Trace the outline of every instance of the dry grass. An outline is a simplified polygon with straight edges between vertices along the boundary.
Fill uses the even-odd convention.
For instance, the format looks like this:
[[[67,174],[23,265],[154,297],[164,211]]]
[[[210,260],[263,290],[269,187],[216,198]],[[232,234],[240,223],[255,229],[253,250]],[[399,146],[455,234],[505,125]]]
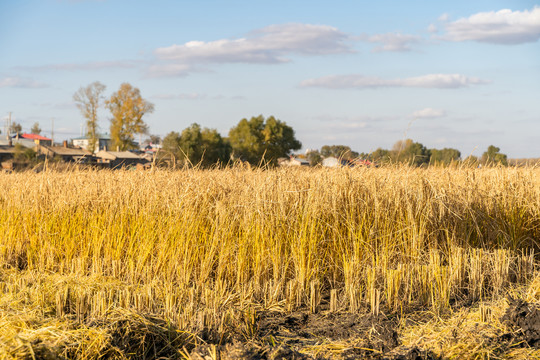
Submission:
[[[102,354],[112,357],[181,357],[188,353],[181,347],[203,342],[226,342],[237,333],[248,339],[256,335],[254,314],[265,309],[288,312],[306,308],[312,312],[326,310],[326,295],[332,293],[332,311],[401,314],[422,310],[447,318],[456,304],[493,300],[505,295],[515,284],[527,284],[532,280],[540,232],[540,170],[531,168],[498,168],[486,169],[450,168],[419,169],[396,167],[373,169],[323,169],[251,170],[247,169],[164,171],[84,171],[0,174],[0,357],[26,358],[53,356],[94,358]],[[453,351],[451,345],[432,346],[441,351]],[[449,318],[463,318],[459,312]]]

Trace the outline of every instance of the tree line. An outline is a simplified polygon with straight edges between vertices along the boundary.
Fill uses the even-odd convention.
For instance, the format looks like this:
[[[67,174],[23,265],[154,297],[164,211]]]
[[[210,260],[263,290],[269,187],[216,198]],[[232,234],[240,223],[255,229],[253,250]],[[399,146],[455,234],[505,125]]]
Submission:
[[[378,164],[405,163],[414,166],[441,165],[448,165],[459,162],[464,162],[474,165],[486,164],[497,165],[508,165],[507,155],[500,152],[500,148],[492,145],[490,145],[480,158],[472,155],[462,159],[460,150],[452,148],[434,149],[429,149],[419,142],[415,142],[411,139],[397,141],[391,149],[387,149],[379,148],[370,153],[359,153],[344,145],[325,145],[320,150],[310,151],[306,156],[312,166],[322,163],[322,160],[327,157],[334,157],[346,160],[360,159],[370,161]]]
[[[260,115],[240,120],[238,124],[230,129],[227,137],[222,137],[216,129],[203,128],[198,124],[194,123],[180,132],[171,131],[161,140],[159,136],[149,134],[149,140],[154,143],[161,142],[160,160],[168,161],[178,165],[196,165],[207,168],[218,163],[224,164],[238,160],[252,164],[276,165],[279,158],[290,156],[294,150],[299,150],[302,145],[296,138],[293,128],[273,116],[266,118]],[[134,135],[148,135],[148,127],[143,119],[145,115],[153,112],[154,105],[141,97],[140,90],[127,83],[120,84],[120,89],[107,98],[102,95],[107,87],[99,82],[95,82],[85,87],[81,87],[72,97],[86,121],[86,134],[89,139],[90,151],[94,151],[99,136],[98,109],[103,106],[111,112],[110,125],[111,147],[124,151],[138,148]],[[436,149],[429,149],[420,143],[407,139],[396,142],[391,149],[379,148],[370,153],[359,153],[344,145],[325,145],[320,150],[310,151],[305,156],[312,165],[320,164],[324,158],[333,157],[349,160],[356,159],[367,160],[378,164],[393,163],[406,163],[414,166],[445,165],[460,161],[465,161],[475,164],[487,163],[507,165],[507,155],[500,153],[500,148],[490,145],[480,158],[472,156],[462,159],[460,151],[452,148]],[[40,133],[39,124],[34,124],[32,132]]]

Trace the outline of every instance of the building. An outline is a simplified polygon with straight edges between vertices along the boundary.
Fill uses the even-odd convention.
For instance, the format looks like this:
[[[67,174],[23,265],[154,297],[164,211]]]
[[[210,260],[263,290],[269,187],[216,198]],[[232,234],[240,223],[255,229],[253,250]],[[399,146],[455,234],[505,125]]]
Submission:
[[[144,159],[140,156],[131,152],[127,151],[105,151],[103,150],[96,153],[97,163],[107,166],[111,168],[116,168],[137,166],[137,164],[143,164],[148,163],[148,160]]]
[[[31,140],[37,145],[41,145],[52,146],[52,139],[45,137],[41,135],[37,134],[21,133],[23,134],[18,134],[14,136],[15,139],[20,138],[24,139]]]
[[[60,158],[66,162],[82,162],[86,163],[91,162],[92,158],[92,154],[88,151],[83,149],[77,148],[71,148],[67,147],[67,141],[65,141],[63,146],[51,146],[39,145],[36,149],[38,154],[43,155],[49,158]]]
[[[96,138],[95,152],[98,152],[100,150],[105,150],[110,149],[111,141],[110,136],[106,135],[99,135],[97,139]],[[85,136],[86,137],[80,137],[72,139],[72,143],[74,147],[78,147],[87,150],[89,149],[90,141],[89,137]]]
[[[305,159],[291,156],[290,158],[282,158],[278,159],[278,162],[279,166],[310,166],[310,162]]]

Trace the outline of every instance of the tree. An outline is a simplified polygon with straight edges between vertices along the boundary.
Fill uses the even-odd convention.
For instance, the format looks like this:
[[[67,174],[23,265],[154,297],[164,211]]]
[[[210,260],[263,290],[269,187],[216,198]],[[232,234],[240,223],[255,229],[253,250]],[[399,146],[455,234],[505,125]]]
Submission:
[[[485,164],[496,164],[507,165],[507,155],[505,154],[500,153],[500,148],[492,145],[490,145],[487,150],[487,151],[483,153],[482,158],[482,162]]]
[[[229,132],[229,141],[232,147],[234,157],[248,162],[255,165],[263,159],[274,166],[277,162],[277,158],[289,156],[291,150],[297,150],[301,148],[301,144],[295,137],[294,130],[284,122],[271,116],[266,119],[262,115],[249,119],[243,119],[234,127]]]
[[[99,82],[95,82],[85,87],[81,87],[72,97],[83,116],[86,120],[87,136],[89,140],[88,150],[93,152],[98,144],[98,131],[99,127],[98,122],[98,110],[103,99],[102,94],[107,87]]]
[[[171,132],[164,138],[162,147],[165,152],[174,156],[176,162],[185,165],[198,165],[204,167],[209,167],[218,163],[223,163],[229,160],[231,151],[230,146],[215,129],[202,128],[196,123],[183,130],[181,134],[177,132]]]
[[[133,87],[128,83],[123,83],[118,91],[112,94],[110,98],[104,102],[106,106],[111,112],[112,116],[110,129],[112,146],[118,148],[123,151],[135,148],[134,135],[147,133],[148,128],[143,119],[144,114],[153,112],[154,108],[153,104],[147,101],[141,97],[139,89]]]
[[[321,164],[322,164],[323,157],[322,157],[320,152],[317,150],[313,150],[315,151],[311,151],[306,154],[306,157],[310,164],[310,166],[315,166]]]
[[[354,159],[360,155],[356,152],[351,150],[350,146],[340,145],[326,145],[321,148],[321,155],[324,157],[334,157],[347,160]]]
[[[370,159],[374,162],[379,164],[388,163],[391,161],[391,154],[389,150],[380,148],[378,148],[370,154],[369,159]]]
[[[16,122],[12,122],[10,128],[10,133],[15,134],[21,133],[22,132],[22,128],[21,124],[20,124]]]
[[[430,164],[439,164],[448,165],[453,162],[460,160],[461,154],[459,150],[450,148],[445,148],[441,150],[435,149],[431,149],[429,150],[431,154],[430,159]]]
[[[161,143],[161,137],[158,135],[149,135],[148,141],[150,144],[157,145]]]
[[[430,159],[430,151],[423,145],[410,139],[398,141],[394,144],[391,155],[394,161],[407,163],[411,165],[418,166],[429,163]]]
[[[31,133],[34,134],[40,135],[39,134],[41,133],[42,129],[40,127],[38,122],[35,122],[32,127],[31,129]]]

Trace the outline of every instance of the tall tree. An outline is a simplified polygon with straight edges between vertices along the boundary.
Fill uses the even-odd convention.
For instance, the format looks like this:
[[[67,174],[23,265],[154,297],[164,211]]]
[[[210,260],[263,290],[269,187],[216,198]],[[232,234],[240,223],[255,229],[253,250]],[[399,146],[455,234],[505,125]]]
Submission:
[[[430,164],[438,164],[447,165],[453,162],[460,160],[461,154],[459,150],[450,148],[445,148],[441,150],[437,149],[430,149]]]
[[[98,131],[99,127],[98,122],[98,110],[104,97],[102,95],[106,88],[106,86],[97,81],[85,87],[81,87],[73,96],[74,101],[81,112],[86,121],[87,136],[89,140],[88,150],[94,152],[98,143]]]
[[[166,156],[174,155],[176,163],[183,165],[198,165],[204,167],[209,167],[219,163],[225,163],[229,160],[231,151],[230,146],[215,129],[202,128],[195,123],[183,130],[181,134],[177,132],[172,132],[166,135],[163,141],[162,147]]]
[[[430,159],[430,151],[423,145],[410,139],[402,140],[395,143],[392,150],[392,157],[394,161],[407,163],[411,165],[418,166],[429,163]]]
[[[301,144],[295,137],[294,130],[284,122],[271,116],[266,119],[261,115],[248,120],[243,119],[234,127],[229,131],[229,141],[231,145],[234,157],[248,162],[252,164],[257,164],[263,159],[271,164],[276,164],[279,157],[285,157],[289,155],[292,150],[297,150],[301,148]]]
[[[133,87],[128,83],[123,83],[118,91],[112,94],[110,98],[106,100],[105,104],[112,114],[110,130],[111,136],[111,140],[113,148],[118,148],[123,151],[135,148],[134,134],[144,134],[148,132],[148,127],[142,119],[145,114],[153,112],[154,108],[153,104],[142,98],[139,89]]]
[[[351,150],[350,146],[340,145],[324,145],[321,149],[321,155],[324,157],[334,157],[348,160],[356,158],[360,155],[356,152]]]
[[[507,165],[507,155],[505,154],[500,153],[500,148],[492,145],[490,145],[487,150],[487,151],[483,153],[482,158],[482,162],[485,164],[496,164]]]
[[[37,134],[37,135],[41,134],[42,129],[40,127],[38,122],[35,122],[32,127],[31,129],[31,133],[33,134]]]

